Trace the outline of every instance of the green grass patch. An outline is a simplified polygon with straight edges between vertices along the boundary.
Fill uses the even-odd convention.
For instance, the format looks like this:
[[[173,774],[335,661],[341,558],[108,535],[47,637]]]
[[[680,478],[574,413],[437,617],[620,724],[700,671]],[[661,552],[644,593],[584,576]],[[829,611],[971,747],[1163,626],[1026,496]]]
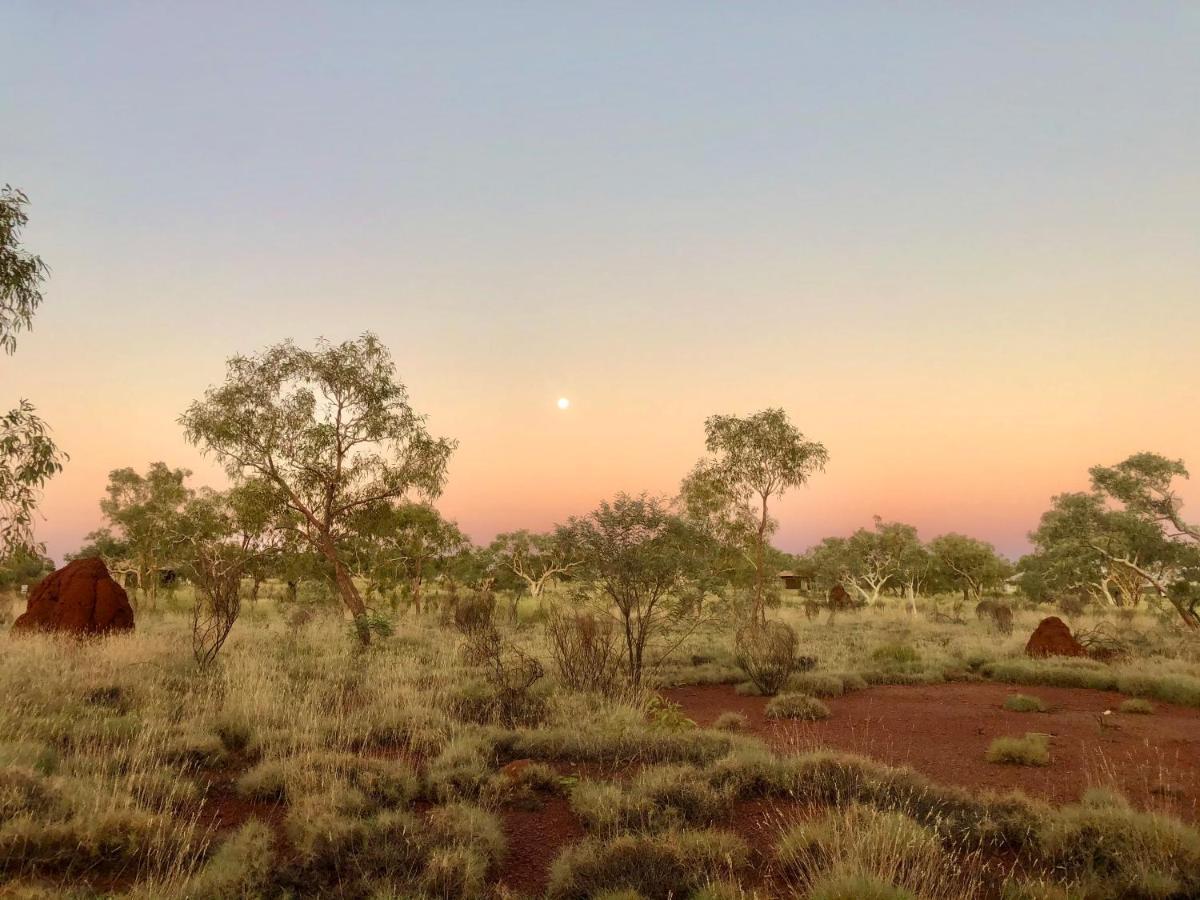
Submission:
[[[777,695],[767,704],[765,713],[768,718],[775,719],[788,719],[812,721],[828,718],[831,714],[828,706],[816,698],[803,693],[791,693]]]
[[[986,760],[991,763],[1030,766],[1045,766],[1050,764],[1049,743],[1049,735],[1035,733],[1028,733],[1021,737],[1001,737],[992,741],[986,753]]]
[[[1048,712],[1048,706],[1038,697],[1022,694],[1012,694],[1004,701],[1004,708],[1010,711],[1026,713],[1031,712]]]

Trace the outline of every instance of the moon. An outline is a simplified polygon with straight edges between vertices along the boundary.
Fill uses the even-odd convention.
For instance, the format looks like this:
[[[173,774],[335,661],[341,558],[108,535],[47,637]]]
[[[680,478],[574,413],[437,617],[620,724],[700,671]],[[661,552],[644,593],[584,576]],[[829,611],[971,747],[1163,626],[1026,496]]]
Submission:
[[[570,406],[570,401],[565,397],[560,397],[557,401],[557,407],[561,410],[567,410]]]

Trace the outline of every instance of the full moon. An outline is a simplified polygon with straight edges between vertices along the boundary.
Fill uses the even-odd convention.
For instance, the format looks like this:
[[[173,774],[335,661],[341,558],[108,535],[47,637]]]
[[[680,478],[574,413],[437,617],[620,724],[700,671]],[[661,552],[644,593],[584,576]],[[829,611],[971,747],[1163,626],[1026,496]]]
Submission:
[[[570,405],[570,401],[566,397],[562,397],[557,400],[557,405],[560,410],[564,410],[568,409]]]

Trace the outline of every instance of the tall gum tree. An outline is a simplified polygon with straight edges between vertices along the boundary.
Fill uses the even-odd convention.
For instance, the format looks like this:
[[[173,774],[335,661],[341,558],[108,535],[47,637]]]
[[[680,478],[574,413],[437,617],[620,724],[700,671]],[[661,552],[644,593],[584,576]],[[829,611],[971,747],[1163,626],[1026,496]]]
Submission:
[[[61,471],[68,456],[60,451],[49,434],[48,428],[29,401],[21,399],[16,407],[0,416],[0,561],[14,554],[41,554],[34,537],[35,511],[45,482]],[[21,191],[5,184],[0,190],[0,350],[9,355],[15,352],[18,332],[31,328],[34,314],[42,302],[41,286],[49,270],[41,258],[22,249],[19,235],[27,220],[28,197]]]
[[[704,495],[709,510],[717,499],[724,510],[723,517],[733,531],[748,531],[748,541],[753,550],[754,579],[753,618],[757,621],[765,620],[765,560],[767,539],[774,526],[768,508],[771,499],[781,497],[787,490],[805,484],[813,473],[823,470],[829,455],[823,444],[809,440],[790,422],[783,409],[770,408],[744,418],[732,415],[714,415],[705,422],[707,458],[700,460],[683,484],[684,506],[692,506],[691,498]]]
[[[1172,605],[1187,628],[1200,631],[1200,588],[1200,526],[1185,519],[1182,511],[1183,503],[1174,485],[1176,478],[1186,479],[1190,475],[1182,460],[1173,460],[1156,453],[1142,452],[1111,466],[1096,466],[1089,469],[1094,490],[1107,500],[1119,506],[1125,514],[1150,528],[1158,547],[1156,555],[1170,563],[1157,573],[1127,550],[1115,550],[1096,540],[1090,542],[1092,547],[1114,565],[1128,570],[1148,582],[1158,596]]]
[[[358,339],[337,344],[322,340],[310,351],[287,340],[252,356],[235,356],[228,361],[226,383],[208,390],[203,399],[193,403],[180,419],[189,441],[220,460],[232,477],[260,476],[278,487],[287,508],[299,518],[298,533],[332,567],[341,599],[354,619],[361,642],[370,643],[366,607],[351,574],[344,545],[356,513],[378,504],[393,503],[414,494],[429,501],[441,494],[455,441],[432,437],[409,404],[405,387],[398,381],[391,355],[374,334],[366,333]]]

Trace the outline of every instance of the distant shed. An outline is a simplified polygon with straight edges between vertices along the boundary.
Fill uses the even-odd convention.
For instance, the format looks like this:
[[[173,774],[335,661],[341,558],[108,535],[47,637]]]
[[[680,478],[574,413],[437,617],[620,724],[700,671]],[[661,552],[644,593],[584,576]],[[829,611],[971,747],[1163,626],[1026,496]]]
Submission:
[[[781,581],[785,589],[790,590],[804,591],[812,588],[814,584],[814,574],[808,572],[792,570],[784,570],[777,573],[778,577]]]

